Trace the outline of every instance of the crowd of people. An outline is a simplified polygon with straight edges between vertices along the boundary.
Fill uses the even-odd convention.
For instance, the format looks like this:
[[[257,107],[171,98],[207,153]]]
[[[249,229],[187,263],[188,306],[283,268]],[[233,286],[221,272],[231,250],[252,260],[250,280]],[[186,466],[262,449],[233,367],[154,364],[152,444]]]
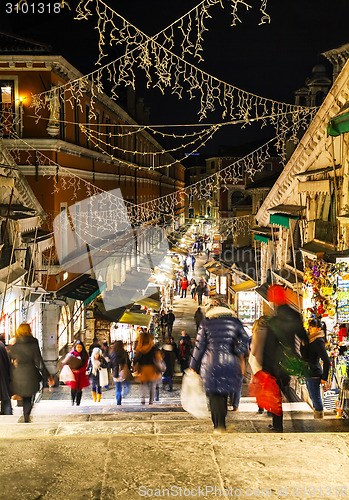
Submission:
[[[275,432],[283,432],[282,398],[291,401],[290,376],[294,374],[303,375],[313,406],[315,418],[324,418],[321,388],[327,381],[330,363],[325,346],[326,338],[326,328],[319,318],[315,318],[309,322],[309,333],[304,328],[301,315],[288,304],[285,289],[279,285],[269,286],[268,301],[276,307],[271,317],[262,316],[254,323],[251,339],[229,305],[219,297],[212,297],[206,309],[202,307],[202,297],[208,294],[206,281],[202,276],[197,285],[194,276],[189,283],[185,275],[181,282],[181,296],[185,298],[188,287],[193,299],[197,297],[198,305],[194,317],[197,333],[194,349],[191,338],[183,329],[177,344],[173,338],[173,328],[176,318],[172,309],[161,311],[159,319],[162,337],[162,346],[155,344],[153,336],[147,329],[142,329],[137,339],[132,360],[120,340],[110,345],[95,338],[87,351],[82,340],[76,340],[71,350],[62,361],[60,380],[70,387],[72,405],[80,406],[84,388],[91,387],[93,402],[100,403],[102,396],[102,388],[109,388],[109,376],[114,381],[117,406],[129,394],[132,380],[141,384],[141,404],[152,404],[159,399],[160,385],[172,393],[176,362],[184,376],[188,369],[200,374],[208,401],[215,433],[223,433],[226,429],[226,418],[229,400],[233,411],[238,411],[244,374],[247,362],[252,373],[249,393],[256,398],[259,413],[268,412],[272,419],[269,429]],[[0,341],[0,383],[1,413],[7,415],[12,414],[11,398],[19,400],[23,407],[24,422],[29,422],[35,395],[42,384],[54,385],[55,381],[46,368],[41,355],[37,339],[33,337],[29,324],[24,323],[19,326],[13,339],[7,347]],[[193,270],[195,265],[195,258],[190,262]]]

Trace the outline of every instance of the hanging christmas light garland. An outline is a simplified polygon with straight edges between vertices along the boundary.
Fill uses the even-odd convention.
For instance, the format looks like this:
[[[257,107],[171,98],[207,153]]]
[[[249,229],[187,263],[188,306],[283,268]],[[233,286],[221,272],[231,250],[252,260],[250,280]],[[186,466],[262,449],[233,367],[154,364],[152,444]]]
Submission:
[[[288,112],[296,124],[303,114],[309,112],[308,108],[291,105],[264,98],[244,91],[212,76],[181,58],[156,41],[158,34],[150,38],[112,10],[122,22],[126,29],[126,33],[137,33],[137,43],[131,42],[132,48],[121,57],[97,70],[60,87],[58,98],[63,99],[73,106],[75,101],[82,108],[81,99],[86,92],[90,92],[91,96],[90,107],[90,118],[95,117],[95,101],[104,88],[102,82],[103,72],[107,70],[107,77],[109,81],[113,82],[112,97],[117,98],[116,90],[121,84],[135,88],[135,74],[133,69],[135,65],[145,71],[148,86],[158,87],[164,93],[166,88],[171,86],[172,92],[181,98],[184,88],[192,99],[197,92],[200,100],[200,109],[199,113],[200,120],[207,117],[207,113],[215,110],[217,106],[221,107],[223,119],[227,118],[231,120],[242,119],[246,125],[256,118],[262,120],[262,126],[267,124],[268,116],[283,115],[281,119],[271,121],[278,135],[279,131],[288,126]],[[32,103],[36,114],[45,106],[49,107],[52,100],[52,91],[34,95]],[[281,141],[278,146],[285,158],[285,144]],[[84,14],[81,18],[89,17],[86,1]],[[149,74],[153,68],[155,75]],[[101,0],[94,0],[100,4]]]
[[[250,214],[240,216],[224,218],[220,217],[219,222],[219,233],[223,241],[227,239],[231,234],[233,237],[237,237],[241,235],[247,234],[249,229],[255,222],[255,216]]]
[[[98,215],[96,221],[91,220],[92,215],[85,211],[77,216],[81,223],[80,227],[87,226],[85,231],[88,236],[88,225],[91,229],[100,227],[101,221],[100,214],[103,214],[103,223],[109,213],[111,218],[110,222],[116,231],[119,224],[125,223],[124,208],[126,205],[128,221],[135,226],[142,224],[161,224],[165,221],[174,223],[178,217],[177,213],[183,206],[186,198],[189,206],[195,198],[205,200],[208,204],[212,203],[213,192],[228,190],[230,186],[243,180],[247,176],[252,179],[256,172],[260,171],[265,167],[265,162],[270,156],[269,148],[272,143],[278,140],[277,136],[259,148],[215,173],[191,185],[166,195],[136,205],[121,199],[109,192],[103,190],[83,179],[67,168],[60,165],[52,160],[29,144],[24,139],[17,137],[17,150],[15,145],[11,148],[14,155],[18,154],[17,161],[19,157],[20,144],[24,145],[25,149],[35,151],[38,168],[40,173],[53,181],[54,192],[61,190],[71,190],[71,200],[94,198],[98,195],[99,205],[97,209]],[[79,195],[80,190],[84,191]]]

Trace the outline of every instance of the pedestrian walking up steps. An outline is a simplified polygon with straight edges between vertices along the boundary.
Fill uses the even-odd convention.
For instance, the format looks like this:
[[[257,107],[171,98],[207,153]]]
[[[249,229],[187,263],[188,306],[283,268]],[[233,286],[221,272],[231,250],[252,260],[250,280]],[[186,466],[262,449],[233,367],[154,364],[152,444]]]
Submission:
[[[93,403],[88,400],[83,401],[79,407],[72,407],[69,400],[42,400],[34,406],[30,424],[23,423],[22,411],[21,407],[15,407],[13,416],[0,416],[0,438],[8,438],[21,437],[25,438],[71,436],[122,435],[137,435],[212,434],[213,427],[210,419],[197,420],[182,409],[179,401],[166,402],[142,405],[133,401],[117,406],[114,400],[105,400],[100,403]],[[345,420],[339,420],[334,413],[328,412],[323,420],[314,420],[312,411],[306,403],[289,403],[283,405],[284,411],[284,432],[349,432],[349,422]],[[242,398],[238,412],[228,411],[227,420],[227,433],[266,433],[271,419],[266,412],[260,416],[257,411],[257,406],[253,398]]]

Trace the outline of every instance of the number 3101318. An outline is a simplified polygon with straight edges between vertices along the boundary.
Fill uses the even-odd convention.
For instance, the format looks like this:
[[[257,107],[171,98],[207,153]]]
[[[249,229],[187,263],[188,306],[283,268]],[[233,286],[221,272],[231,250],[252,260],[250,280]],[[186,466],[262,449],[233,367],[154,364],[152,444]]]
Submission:
[[[12,3],[8,2],[5,6],[5,10],[6,14],[18,13],[27,14],[49,14],[53,13],[56,14],[60,13],[61,9],[61,3],[36,3],[22,2]]]

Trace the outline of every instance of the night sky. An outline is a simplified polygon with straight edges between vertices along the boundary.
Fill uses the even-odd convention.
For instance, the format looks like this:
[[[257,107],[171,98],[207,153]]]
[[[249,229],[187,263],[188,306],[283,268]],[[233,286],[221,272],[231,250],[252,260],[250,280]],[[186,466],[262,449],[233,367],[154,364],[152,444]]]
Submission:
[[[258,25],[260,19],[259,0],[249,0],[252,7],[248,12],[241,5],[239,12],[242,23],[234,27],[230,27],[231,17],[229,0],[224,0],[224,10],[218,4],[209,10],[212,19],[208,19],[205,24],[209,31],[205,32],[204,45],[204,62],[197,64],[203,70],[231,84],[261,96],[294,104],[294,91],[303,86],[314,65],[320,62],[326,64],[331,75],[331,66],[320,56],[322,52],[349,42],[348,24],[349,14],[349,0],[268,0],[267,11],[271,18],[271,24]],[[97,57],[97,34],[94,21],[74,21],[76,0],[68,0],[71,10],[65,9],[59,14],[41,14],[5,13],[7,1],[0,2],[0,29],[50,44],[84,74],[92,71]],[[134,0],[130,1],[106,0],[109,5],[148,35],[154,35],[198,3],[192,0]],[[198,103],[187,99],[180,101],[174,96],[144,89],[140,78],[136,95],[145,97],[146,104],[151,107],[151,123],[198,123]],[[225,128],[209,147],[212,151],[222,143],[239,144],[267,134],[258,127],[248,127],[249,130],[239,131],[237,125]],[[209,122],[221,121],[219,114],[207,117]],[[111,48],[110,59],[116,58],[120,54]],[[34,0],[28,4],[39,4]]]

